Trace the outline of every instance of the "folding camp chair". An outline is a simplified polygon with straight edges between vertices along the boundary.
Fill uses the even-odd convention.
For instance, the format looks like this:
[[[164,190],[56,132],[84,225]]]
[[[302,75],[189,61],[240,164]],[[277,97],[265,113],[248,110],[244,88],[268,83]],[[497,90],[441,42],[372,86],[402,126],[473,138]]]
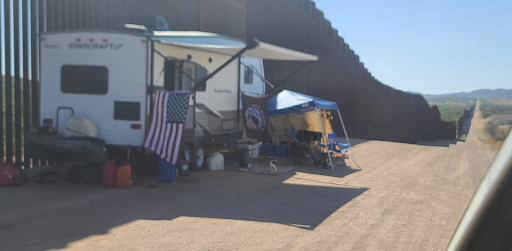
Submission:
[[[328,134],[328,143],[326,144],[322,144],[321,139],[321,137],[317,137],[318,139],[318,146],[319,144],[318,152],[319,156],[324,156],[324,167],[328,166],[327,165],[327,161],[325,157],[326,157],[329,153],[332,157],[334,153],[338,153],[341,154],[342,160],[344,165],[345,164],[346,165],[345,161],[346,155],[348,152],[347,150],[343,150],[349,147],[349,143],[345,143],[337,142],[336,139],[336,133],[331,133],[333,134]]]

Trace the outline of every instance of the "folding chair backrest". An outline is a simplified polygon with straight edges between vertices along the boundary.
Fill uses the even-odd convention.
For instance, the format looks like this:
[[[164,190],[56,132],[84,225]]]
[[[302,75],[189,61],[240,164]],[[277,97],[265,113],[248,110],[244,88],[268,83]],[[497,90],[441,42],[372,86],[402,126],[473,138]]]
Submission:
[[[328,134],[329,147],[331,148],[334,147],[334,143],[336,139],[336,133],[331,133],[333,134]]]

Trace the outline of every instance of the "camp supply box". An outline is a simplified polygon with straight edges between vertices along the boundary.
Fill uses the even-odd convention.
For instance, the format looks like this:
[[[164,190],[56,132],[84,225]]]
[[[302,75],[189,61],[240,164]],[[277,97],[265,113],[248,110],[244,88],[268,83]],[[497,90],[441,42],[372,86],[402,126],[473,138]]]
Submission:
[[[263,143],[264,142],[259,142],[255,144],[240,144],[238,148],[239,149],[243,149],[245,150],[247,155],[251,158],[255,158],[259,156],[260,148]]]

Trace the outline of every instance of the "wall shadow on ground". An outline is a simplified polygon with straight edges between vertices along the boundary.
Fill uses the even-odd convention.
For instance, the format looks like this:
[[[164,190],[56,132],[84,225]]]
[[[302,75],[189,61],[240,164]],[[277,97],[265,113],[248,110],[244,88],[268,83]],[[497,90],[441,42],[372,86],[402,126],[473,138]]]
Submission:
[[[419,142],[417,143],[418,145],[429,146],[448,147],[449,147],[452,145],[456,145],[458,141],[456,140],[434,140],[436,141],[424,142]]]
[[[328,168],[323,168],[319,166],[313,166],[313,164],[305,165],[301,168],[293,171],[296,173],[303,173],[323,176],[328,177],[342,178],[357,172],[362,171],[352,164],[354,161],[347,161],[347,165],[339,164],[335,157],[333,160],[334,166],[334,172],[329,165]],[[294,178],[298,178],[295,175]],[[310,181],[315,181],[314,179]],[[320,182],[322,181],[317,181]]]
[[[60,183],[53,188],[43,185],[34,184],[19,188],[7,188],[0,196],[11,196],[3,199],[25,198],[21,201],[11,201],[10,205],[14,207],[10,209],[2,207],[4,217],[15,215],[12,217],[0,219],[0,234],[3,238],[2,249],[9,250],[40,250],[64,248],[68,244],[91,236],[106,234],[110,229],[139,220],[169,221],[183,216],[274,223],[313,230],[328,217],[345,204],[365,192],[369,188],[343,187],[335,184],[313,183],[319,185],[307,185],[297,184],[303,180],[290,178],[296,174],[292,172],[276,176],[260,175],[232,172],[198,172],[187,178],[180,178],[176,184],[165,184],[156,189],[140,187],[125,190],[100,188],[96,185],[81,184],[75,185]],[[341,170],[335,172],[340,177],[350,174]],[[20,213],[34,207],[29,213]],[[293,180],[295,184],[290,184],[287,180]],[[325,172],[314,170],[320,174]]]

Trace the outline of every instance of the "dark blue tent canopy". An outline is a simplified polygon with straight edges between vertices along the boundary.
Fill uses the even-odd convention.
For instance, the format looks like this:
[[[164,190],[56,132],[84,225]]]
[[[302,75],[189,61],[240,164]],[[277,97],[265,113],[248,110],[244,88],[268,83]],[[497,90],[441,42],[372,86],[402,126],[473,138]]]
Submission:
[[[321,110],[339,110],[336,102],[329,101],[303,94],[287,90],[284,90],[278,94],[270,99],[268,103],[268,112],[269,116],[284,114],[313,111],[315,107]]]

